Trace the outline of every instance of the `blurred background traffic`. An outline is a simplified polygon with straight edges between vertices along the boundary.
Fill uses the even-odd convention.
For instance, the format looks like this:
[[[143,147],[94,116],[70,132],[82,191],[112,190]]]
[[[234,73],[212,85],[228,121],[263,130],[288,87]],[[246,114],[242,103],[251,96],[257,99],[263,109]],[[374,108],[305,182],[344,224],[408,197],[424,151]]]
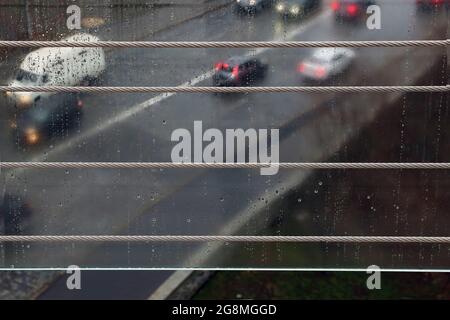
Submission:
[[[329,171],[283,170],[275,177],[263,177],[251,170],[28,170],[2,170],[2,233],[7,234],[160,234],[409,235],[448,236],[448,173],[425,171]],[[448,95],[444,93],[418,94],[284,94],[268,93],[238,94],[63,94],[8,92],[0,98],[1,130],[0,161],[169,161],[172,147],[171,132],[178,128],[192,129],[194,120],[202,120],[204,128],[280,128],[280,162],[358,161],[365,162],[449,161]],[[0,5],[0,39],[5,40],[61,40],[65,41],[132,40],[179,41],[384,40],[427,40],[448,38],[448,3],[444,0],[279,0],[102,1],[25,1],[1,0]],[[211,86],[386,85],[445,85],[448,81],[447,49],[443,48],[406,48],[228,49],[104,49],[42,48],[38,50],[0,49],[0,81],[1,85],[164,86],[189,85]],[[240,267],[359,268],[374,264],[392,268],[449,268],[450,262],[449,247],[444,245],[337,245],[187,244],[70,244],[17,243],[0,245],[0,266],[6,268],[29,267],[65,267],[75,264],[87,267]],[[73,3],[81,8],[81,29],[69,31],[67,7]],[[368,7],[380,7],[380,28],[368,28]]]

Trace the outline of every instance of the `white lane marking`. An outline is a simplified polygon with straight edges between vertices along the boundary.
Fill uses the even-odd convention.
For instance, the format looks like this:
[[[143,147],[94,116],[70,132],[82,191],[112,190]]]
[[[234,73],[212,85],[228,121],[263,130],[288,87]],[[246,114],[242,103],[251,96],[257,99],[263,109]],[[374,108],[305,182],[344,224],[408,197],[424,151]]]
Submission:
[[[147,300],[164,300],[168,298],[179,286],[182,283],[193,273],[188,270],[178,270],[169,276],[169,278],[164,281],[151,295]]]
[[[119,123],[144,110],[169,98],[177,94],[178,93],[163,93],[165,94],[160,94],[148,100],[138,104],[126,110],[115,116],[110,118],[103,123],[79,135],[72,138],[63,144],[59,145],[47,153],[47,155],[40,155],[32,158],[30,161],[43,161],[50,156],[61,152],[76,144],[93,136]],[[292,39],[317,24],[329,17],[332,13],[328,10],[325,11],[316,16],[298,28],[282,36],[276,38],[270,41],[279,41]],[[214,70],[210,70],[178,86],[194,86],[199,83],[212,77],[214,73]],[[246,55],[258,55],[272,48],[260,48],[258,49],[249,51]]]

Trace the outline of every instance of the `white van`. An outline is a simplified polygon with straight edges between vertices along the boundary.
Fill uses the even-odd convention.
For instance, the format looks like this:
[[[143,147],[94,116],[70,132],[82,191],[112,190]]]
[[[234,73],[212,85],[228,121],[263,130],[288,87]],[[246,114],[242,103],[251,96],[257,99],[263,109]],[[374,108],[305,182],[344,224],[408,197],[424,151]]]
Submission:
[[[75,86],[89,84],[98,79],[105,69],[105,54],[103,48],[78,48],[69,47],[65,48],[42,48],[29,53],[22,62],[14,80],[8,85],[13,86]],[[14,101],[18,107],[27,107],[40,98],[54,94],[53,92],[7,92],[7,96]],[[91,42],[100,41],[97,37],[87,34],[78,34],[62,39],[62,41],[84,41]]]

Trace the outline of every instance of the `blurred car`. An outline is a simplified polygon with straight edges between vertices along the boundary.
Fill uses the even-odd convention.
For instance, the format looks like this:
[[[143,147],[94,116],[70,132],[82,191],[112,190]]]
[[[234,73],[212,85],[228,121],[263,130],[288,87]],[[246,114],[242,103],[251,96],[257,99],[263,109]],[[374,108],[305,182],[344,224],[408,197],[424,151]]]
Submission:
[[[235,5],[235,10],[236,12],[240,12],[255,13],[259,11],[269,7],[272,6],[274,0],[236,0]]]
[[[215,66],[215,73],[213,76],[213,86],[240,86],[249,85],[265,76],[267,69],[267,64],[254,57],[232,57],[225,61],[216,63]]]
[[[330,5],[334,13],[336,20],[341,21],[355,21],[361,19],[366,16],[368,7],[375,4],[375,0],[333,0]]]
[[[36,145],[58,134],[64,134],[81,119],[83,103],[78,94],[72,93],[68,94],[56,94],[46,98],[41,99],[34,103],[32,107],[19,114],[16,121],[12,125],[16,137],[21,145]]]
[[[438,8],[443,7],[446,5],[448,6],[450,3],[450,1],[448,0],[416,0],[417,8],[423,11],[429,11],[435,8]]]
[[[30,52],[25,58],[21,64],[14,80],[8,86],[73,86],[85,84],[91,84],[100,77],[106,67],[104,50],[101,48],[77,48],[66,47],[62,48],[43,48]],[[42,97],[46,97],[55,93],[51,92],[6,92],[7,97],[14,102],[17,107],[29,107],[36,101]],[[87,34],[79,34],[67,37],[61,41],[84,41],[91,42],[100,41],[97,37]]]
[[[25,201],[23,197],[16,195],[5,193],[3,197],[3,200],[0,204],[0,234],[14,235],[18,235],[23,234],[25,230],[29,229],[29,220],[32,214],[32,210],[30,205]]]
[[[282,0],[277,2],[275,6],[275,10],[284,18],[299,18],[303,17],[321,6],[321,0]]]
[[[347,70],[353,61],[356,55],[353,50],[346,48],[320,48],[313,50],[312,54],[299,63],[297,67],[297,72],[304,78],[308,80],[319,81],[326,81],[337,75],[341,74]]]

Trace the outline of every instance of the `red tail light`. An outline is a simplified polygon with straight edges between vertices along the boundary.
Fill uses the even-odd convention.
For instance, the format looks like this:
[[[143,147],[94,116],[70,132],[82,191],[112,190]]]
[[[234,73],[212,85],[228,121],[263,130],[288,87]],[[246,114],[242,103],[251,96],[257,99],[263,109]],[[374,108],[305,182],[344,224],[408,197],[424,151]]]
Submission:
[[[235,66],[232,71],[232,77],[234,78],[238,78],[239,72],[239,67],[237,66]]]
[[[225,70],[229,69],[229,64],[221,62],[215,64],[215,69],[216,71]]]
[[[303,63],[299,63],[297,67],[297,71],[301,73],[303,73],[305,70],[305,64]]]
[[[316,77],[319,78],[324,78],[326,74],[326,72],[325,68],[321,67],[317,67],[319,68],[316,68],[315,73]]]
[[[83,102],[84,101],[78,100],[77,105],[77,107],[81,109],[81,107],[82,109],[84,105]]]
[[[358,5],[354,4],[349,4],[346,9],[348,14],[353,16],[357,14],[359,8]]]
[[[218,71],[222,69],[223,63],[221,62],[217,63],[215,65],[215,70]]]
[[[330,8],[334,11],[336,11],[340,9],[340,5],[339,1],[333,1],[330,6],[332,7]]]

